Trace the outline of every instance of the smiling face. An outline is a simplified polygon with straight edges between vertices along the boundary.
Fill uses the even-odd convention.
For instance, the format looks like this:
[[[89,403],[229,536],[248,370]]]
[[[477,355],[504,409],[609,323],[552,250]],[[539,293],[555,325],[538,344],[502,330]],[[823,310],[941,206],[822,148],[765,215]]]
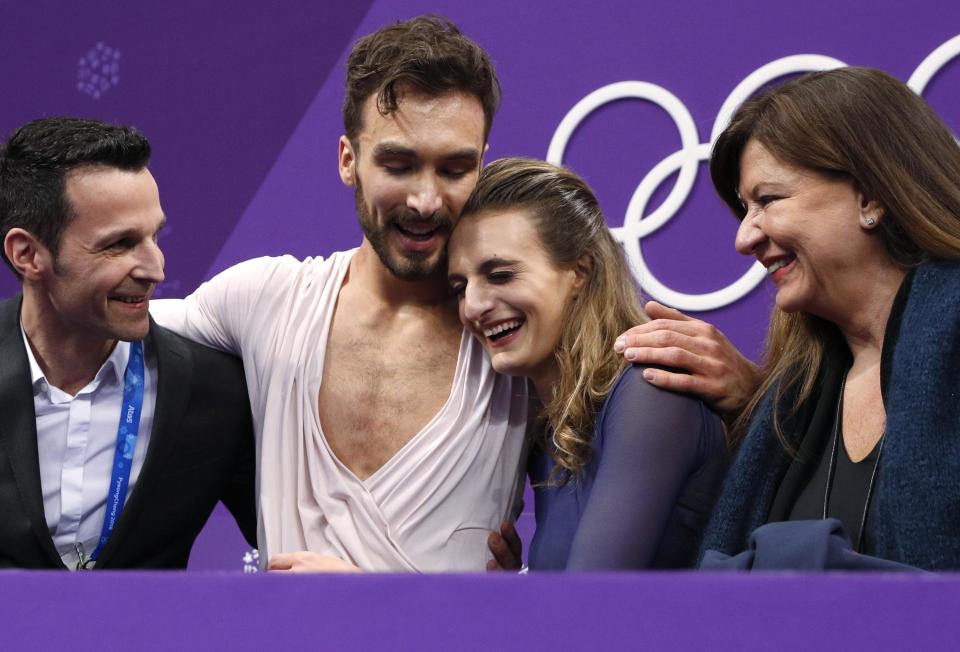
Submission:
[[[849,179],[832,179],[812,171],[788,165],[775,157],[757,141],[751,139],[744,148],[740,163],[740,183],[739,192],[747,211],[736,236],[736,248],[742,254],[755,256],[767,269],[777,287],[776,304],[786,312],[804,311],[831,320],[849,311],[864,283],[871,281],[863,276],[871,263],[886,258],[880,238],[872,237],[871,228],[883,217],[875,203],[866,200]]]
[[[363,126],[356,140],[357,149],[345,136],[340,139],[340,175],[345,184],[355,186],[357,212],[365,238],[384,265],[394,276],[406,280],[420,280],[443,271],[447,240],[465,201],[476,183],[484,148],[484,115],[481,103],[475,96],[460,92],[451,92],[437,96],[408,90],[401,94],[396,111],[384,117],[377,109],[375,94],[366,99]]]
[[[104,341],[142,339],[148,332],[148,302],[156,285],[163,280],[164,259],[155,239],[164,222],[157,185],[149,171],[145,169],[135,172],[106,167],[87,167],[69,172],[66,178],[65,192],[74,215],[63,231],[57,257],[42,271],[45,300],[52,309],[46,313],[58,322],[48,325],[75,336]]]
[[[481,341],[489,354],[495,370],[504,374],[530,377],[544,401],[549,399],[546,393],[556,378],[555,352],[562,336],[569,304],[585,280],[579,270],[558,267],[549,258],[528,212],[522,209],[500,211],[487,211],[472,215],[455,228],[449,244],[449,283],[458,296],[460,318],[466,328]]]

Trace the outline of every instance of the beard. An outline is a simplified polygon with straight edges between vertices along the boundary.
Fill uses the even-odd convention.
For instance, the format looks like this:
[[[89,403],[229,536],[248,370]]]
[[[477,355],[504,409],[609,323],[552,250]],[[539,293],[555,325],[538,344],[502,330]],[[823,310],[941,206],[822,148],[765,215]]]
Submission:
[[[449,235],[452,229],[452,221],[446,213],[439,211],[427,217],[422,216],[414,210],[402,206],[387,214],[383,224],[379,224],[368,208],[364,199],[361,181],[357,175],[355,189],[355,205],[360,226],[365,237],[371,245],[381,262],[394,277],[406,281],[418,281],[423,280],[445,270],[447,261],[446,242],[436,251],[395,251],[390,246],[390,232],[407,222],[430,223],[437,227],[437,233]]]

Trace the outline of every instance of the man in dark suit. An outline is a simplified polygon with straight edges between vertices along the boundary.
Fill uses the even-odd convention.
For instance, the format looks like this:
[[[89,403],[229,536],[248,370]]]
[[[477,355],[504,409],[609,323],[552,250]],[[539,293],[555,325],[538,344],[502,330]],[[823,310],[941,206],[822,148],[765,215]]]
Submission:
[[[34,121],[16,130],[0,152],[0,232],[5,260],[21,280],[22,295],[0,303],[0,567],[41,568],[184,568],[192,545],[218,500],[225,502],[252,546],[255,540],[254,443],[243,369],[237,358],[196,345],[151,323],[147,309],[152,290],[163,280],[163,257],[156,240],[164,221],[157,186],[147,167],[151,147],[138,131],[90,120],[58,118]]]

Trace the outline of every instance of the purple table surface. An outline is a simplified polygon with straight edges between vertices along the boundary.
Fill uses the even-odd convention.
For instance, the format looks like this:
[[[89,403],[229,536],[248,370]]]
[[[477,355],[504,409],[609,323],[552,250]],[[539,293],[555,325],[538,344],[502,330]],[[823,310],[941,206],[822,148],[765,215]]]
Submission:
[[[960,575],[627,573],[611,574],[452,575],[448,576],[372,575],[281,576],[276,574],[182,573],[67,573],[10,571],[0,574],[0,636],[4,649],[227,649],[231,650],[292,649],[484,649],[731,649],[824,650],[943,649],[953,647],[960,632]]]

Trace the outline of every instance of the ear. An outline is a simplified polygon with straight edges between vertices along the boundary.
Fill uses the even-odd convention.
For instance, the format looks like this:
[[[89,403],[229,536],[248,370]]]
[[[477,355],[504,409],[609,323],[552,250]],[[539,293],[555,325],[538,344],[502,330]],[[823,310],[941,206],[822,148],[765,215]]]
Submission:
[[[859,222],[862,229],[871,230],[877,227],[885,214],[885,211],[878,201],[868,198],[860,191],[857,196],[859,208]]]
[[[355,169],[357,156],[350,141],[344,134],[339,138],[338,151],[338,164],[340,177],[342,181],[346,186],[351,187],[355,186],[356,173]]]
[[[592,274],[593,270],[593,261],[591,256],[585,254],[578,258],[573,267],[574,278],[574,282],[572,287],[574,292],[574,297],[578,294],[581,288],[586,285]]]
[[[4,254],[24,280],[36,282],[42,279],[46,271],[52,267],[52,257],[49,250],[30,232],[21,228],[11,228],[3,240]]]
[[[485,143],[480,157],[480,170],[482,170],[484,166],[484,162],[486,155],[488,152],[490,147],[489,143]]]

